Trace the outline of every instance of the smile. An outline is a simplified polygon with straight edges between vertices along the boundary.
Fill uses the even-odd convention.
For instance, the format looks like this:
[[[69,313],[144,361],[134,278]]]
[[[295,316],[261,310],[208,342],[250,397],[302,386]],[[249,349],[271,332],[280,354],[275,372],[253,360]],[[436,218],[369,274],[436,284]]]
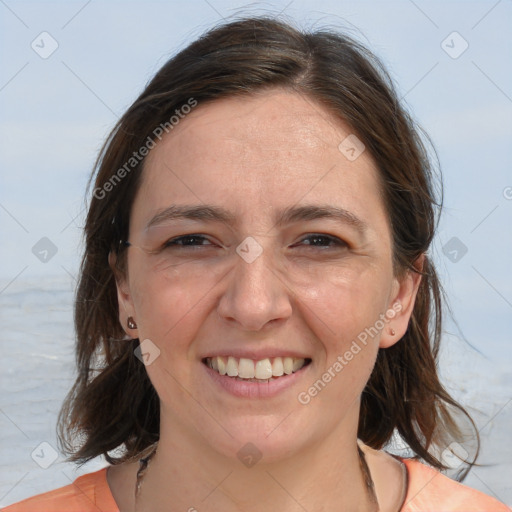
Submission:
[[[209,367],[216,371],[221,375],[225,375],[242,380],[263,381],[273,380],[284,375],[289,375],[299,370],[310,362],[310,359],[287,357],[283,357],[267,358],[256,361],[245,358],[238,358],[231,356],[225,357],[218,356],[205,358],[204,363]]]
[[[258,399],[274,397],[286,389],[297,384],[299,379],[303,379],[308,372],[312,362],[311,358],[281,357],[276,357],[260,359],[239,358],[232,356],[213,356],[202,359],[203,366],[214,383],[228,393],[237,397]]]

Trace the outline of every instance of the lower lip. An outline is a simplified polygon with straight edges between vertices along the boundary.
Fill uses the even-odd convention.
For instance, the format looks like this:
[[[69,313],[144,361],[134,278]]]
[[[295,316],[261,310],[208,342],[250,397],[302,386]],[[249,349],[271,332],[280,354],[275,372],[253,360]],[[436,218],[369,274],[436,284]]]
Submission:
[[[277,395],[297,383],[307,374],[312,363],[310,363],[294,373],[288,375],[284,375],[274,380],[267,382],[246,382],[225,375],[221,375],[216,371],[212,369],[205,364],[201,363],[211,378],[215,382],[226,391],[233,395],[238,397],[255,399],[262,398],[270,398]]]

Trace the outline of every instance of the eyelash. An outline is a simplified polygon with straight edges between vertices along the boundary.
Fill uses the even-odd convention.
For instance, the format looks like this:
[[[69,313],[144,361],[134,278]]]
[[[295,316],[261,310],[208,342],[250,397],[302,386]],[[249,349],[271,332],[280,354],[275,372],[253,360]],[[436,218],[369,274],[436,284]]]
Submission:
[[[338,238],[331,235],[321,234],[310,234],[305,237],[301,240],[302,242],[308,239],[315,239],[313,238],[328,240],[326,241],[332,242],[333,245],[330,247],[348,247],[348,244],[342,240]],[[307,244],[313,247],[325,247],[323,246],[316,246],[311,244]]]
[[[302,242],[314,239],[322,239],[334,244],[329,246],[322,245],[318,246],[311,243],[305,245],[312,247],[328,248],[341,247],[348,247],[347,243],[340,239],[331,235],[317,233],[316,233],[305,236],[301,241]],[[171,239],[164,244],[164,248],[179,247],[189,247],[187,248],[209,245],[211,244],[193,244],[188,245],[176,243],[188,239],[200,239],[207,242],[208,238],[206,236],[198,234],[190,234],[188,235],[184,235]]]
[[[191,234],[187,235],[183,235],[172,239],[167,241],[164,245],[165,248],[176,246],[187,247],[194,247],[197,245],[189,245],[177,244],[176,242],[185,240],[186,239],[196,238],[204,240],[209,240],[204,235],[194,234]]]

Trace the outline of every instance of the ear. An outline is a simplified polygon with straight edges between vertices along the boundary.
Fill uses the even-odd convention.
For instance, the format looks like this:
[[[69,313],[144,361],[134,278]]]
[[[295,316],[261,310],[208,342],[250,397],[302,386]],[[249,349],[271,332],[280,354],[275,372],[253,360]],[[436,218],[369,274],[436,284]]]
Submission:
[[[379,347],[382,348],[387,348],[395,344],[403,337],[407,330],[414,307],[415,302],[422,276],[418,273],[408,269],[406,273],[401,279],[394,278],[390,300],[386,314],[387,322],[382,332]],[[414,263],[414,267],[420,272],[424,269],[425,254],[422,254]]]
[[[136,326],[136,316],[127,276],[116,267],[117,255],[111,251],[108,256],[108,263],[114,275],[116,283],[119,311],[119,319],[121,326],[129,337],[134,338],[138,338],[138,333],[137,328],[131,330],[128,326],[128,318],[133,317]]]

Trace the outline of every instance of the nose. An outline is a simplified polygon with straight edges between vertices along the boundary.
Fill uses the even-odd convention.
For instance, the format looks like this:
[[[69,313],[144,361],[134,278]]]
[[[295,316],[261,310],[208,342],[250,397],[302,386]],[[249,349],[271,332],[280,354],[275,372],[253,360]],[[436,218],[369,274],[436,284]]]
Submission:
[[[228,282],[218,306],[218,312],[221,317],[229,322],[238,324],[242,329],[250,331],[258,331],[262,329],[268,324],[286,320],[292,314],[292,305],[290,299],[290,291],[271,263],[264,251],[257,259],[249,263],[238,256],[236,266],[227,276]]]

